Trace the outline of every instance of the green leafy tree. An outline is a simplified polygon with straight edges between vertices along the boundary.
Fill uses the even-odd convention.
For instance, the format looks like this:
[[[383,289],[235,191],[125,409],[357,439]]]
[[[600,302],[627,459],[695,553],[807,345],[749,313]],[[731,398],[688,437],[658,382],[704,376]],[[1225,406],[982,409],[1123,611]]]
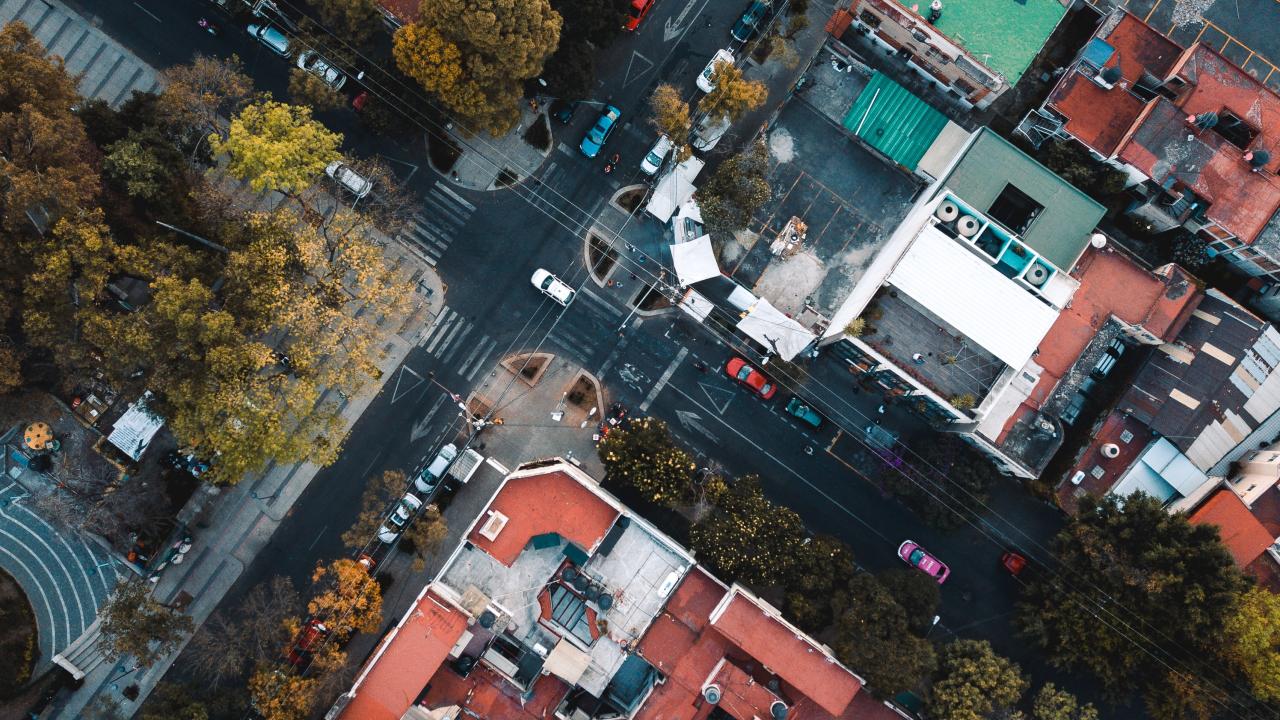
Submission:
[[[653,125],[662,133],[672,140],[675,163],[683,162],[693,154],[688,141],[692,126],[689,106],[674,86],[664,83],[656,87],[649,100]]]
[[[414,570],[419,572],[425,569],[427,557],[439,551],[448,537],[448,524],[437,505],[432,503],[427,505],[405,530],[401,539],[400,549],[414,553]]]
[[[1057,688],[1051,683],[1046,683],[1035,696],[1032,711],[1032,717],[1036,720],[1098,720],[1099,712],[1090,704],[1081,704],[1072,693]]]
[[[1090,670],[1114,698],[1139,689],[1156,717],[1199,716],[1211,692],[1170,671],[1158,658],[1167,655],[1191,668],[1188,672],[1221,673],[1219,666],[1229,647],[1225,642],[1227,622],[1247,584],[1218,537],[1217,527],[1191,524],[1184,515],[1167,513],[1159,500],[1138,493],[1129,497],[1082,498],[1077,516],[1056,537],[1052,545],[1065,577],[1073,579],[1065,588],[1055,574],[1035,575],[1024,588],[1017,620],[1023,636],[1045,652],[1056,667]],[[1123,633],[1116,623],[1102,622],[1112,608],[1124,608],[1129,631]]]
[[[125,656],[130,656],[143,666],[149,666],[179,646],[182,640],[195,627],[191,618],[162,605],[149,596],[147,584],[139,582],[123,582],[100,610],[100,645],[107,657],[113,661]]]
[[[343,136],[329,131],[311,117],[311,108],[270,101],[247,105],[232,121],[226,139],[214,134],[208,138],[214,154],[226,153],[229,157],[228,172],[233,176],[247,181],[254,190],[260,192],[272,190],[294,194],[312,185],[328,164],[340,158],[338,149]]]
[[[908,626],[912,632],[918,635],[924,635],[931,629],[940,601],[940,586],[933,578],[912,568],[892,568],[881,573],[877,577],[883,587],[905,611]]]
[[[754,212],[765,204],[771,196],[771,189],[768,181],[769,165],[767,148],[763,141],[758,141],[739,154],[727,158],[697,192],[697,197],[707,228],[717,233],[730,234],[747,226]]]
[[[367,47],[384,26],[384,19],[376,0],[313,0],[310,4],[319,17],[321,24],[348,43],[360,47]]]
[[[315,74],[299,68],[295,67],[291,69],[288,87],[289,96],[296,104],[308,106],[315,111],[321,111],[332,110],[343,106],[345,102],[345,96],[340,93]]]
[[[144,201],[157,202],[170,197],[174,188],[186,185],[180,178],[186,163],[185,159],[175,146],[159,135],[158,129],[150,128],[143,131],[130,131],[127,137],[107,147],[103,163],[106,176],[121,187],[130,196]]]
[[[563,37],[555,53],[548,58],[542,78],[547,84],[545,92],[555,97],[570,99],[579,99],[589,97],[596,77],[595,58],[596,50],[587,40],[576,37]]]
[[[561,18],[546,0],[441,0],[420,5],[418,22],[402,27],[395,35],[394,55],[398,68],[434,94],[470,127],[502,136],[518,123],[522,82],[540,75],[545,61],[556,49],[560,38]]]
[[[20,388],[23,384],[23,378],[21,366],[22,360],[22,352],[11,346],[0,346],[0,395],[10,393]],[[1,313],[0,317],[5,317]]]
[[[1028,682],[1015,663],[994,653],[989,643],[984,640],[956,640],[943,647],[938,658],[938,665],[927,706],[930,716],[939,720],[984,720],[1015,706],[1028,688]]]
[[[207,720],[210,716],[206,705],[194,698],[185,686],[166,681],[161,683],[148,695],[146,703],[139,715],[139,720]]]
[[[677,445],[666,424],[654,418],[641,418],[632,422],[626,430],[613,430],[598,446],[598,452],[609,480],[633,487],[652,502],[673,506],[689,500],[696,464],[691,455]]]
[[[722,577],[755,586],[769,586],[778,584],[793,576],[796,559],[795,550],[803,541],[806,534],[802,521],[796,513],[788,508],[774,504],[764,496],[758,477],[748,476],[735,481],[706,518],[692,527],[691,545],[700,558],[717,569]]]
[[[787,615],[801,628],[816,635],[830,626],[834,618],[833,600],[844,593],[854,574],[855,564],[853,554],[847,544],[832,536],[817,535],[810,542],[794,547],[795,561],[785,582]]]
[[[1240,668],[1258,698],[1267,702],[1280,702],[1280,596],[1262,587],[1253,587],[1243,594],[1237,610],[1229,615],[1226,621],[1226,629],[1228,644],[1226,652],[1231,661]]]
[[[894,600],[891,594],[869,574],[861,573],[852,578],[844,598],[840,601],[833,630],[832,647],[843,663],[854,668],[866,679],[868,688],[875,696],[883,699],[916,687],[934,670],[935,660],[932,645],[908,632],[906,613]]]
[[[715,88],[703,98],[699,104],[699,111],[714,117],[726,115],[733,121],[741,119],[745,113],[761,106],[769,94],[766,86],[761,82],[748,80],[744,78],[741,70],[731,63],[717,63],[710,79]]]
[[[309,717],[318,700],[320,680],[315,676],[287,673],[276,664],[264,663],[257,667],[248,682],[252,708],[266,720],[304,720]]]
[[[919,449],[920,461],[915,473],[886,473],[882,479],[891,492],[898,496],[918,515],[929,524],[943,530],[953,530],[963,526],[977,516],[988,497],[989,488],[996,478],[996,471],[989,461],[953,435],[943,435]]]

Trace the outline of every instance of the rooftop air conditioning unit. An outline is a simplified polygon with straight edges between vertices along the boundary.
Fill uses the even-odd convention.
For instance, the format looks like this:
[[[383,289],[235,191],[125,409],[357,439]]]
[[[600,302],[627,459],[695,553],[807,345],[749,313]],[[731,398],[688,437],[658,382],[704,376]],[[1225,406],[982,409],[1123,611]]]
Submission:
[[[1084,479],[1086,475],[1084,471],[1078,471],[1071,477],[1071,484],[1075,485],[1079,485]]]
[[[1049,278],[1051,273],[1049,269],[1041,263],[1037,262],[1032,264],[1025,273],[1025,280],[1034,287],[1041,287]]]
[[[786,720],[789,714],[789,708],[785,703],[779,700],[775,700],[770,707],[770,715],[773,720]]]
[[[713,705],[717,704],[721,698],[722,694],[719,686],[715,684],[709,684],[702,689],[703,698],[709,703]]]
[[[945,223],[949,223],[954,221],[958,218],[960,213],[959,208],[955,203],[949,200],[945,200],[938,205],[935,211],[935,216],[941,221]]]
[[[961,215],[957,221],[956,229],[959,234],[966,238],[972,238],[977,234],[980,228],[980,224],[978,220],[972,216],[968,215]]]
[[[1121,70],[1115,66],[1102,69],[1092,77],[1094,83],[1107,90],[1112,89],[1117,82],[1123,78]]]
[[[1107,443],[1102,446],[1101,451],[1104,457],[1111,459],[1117,458],[1120,453],[1118,445],[1114,443]]]

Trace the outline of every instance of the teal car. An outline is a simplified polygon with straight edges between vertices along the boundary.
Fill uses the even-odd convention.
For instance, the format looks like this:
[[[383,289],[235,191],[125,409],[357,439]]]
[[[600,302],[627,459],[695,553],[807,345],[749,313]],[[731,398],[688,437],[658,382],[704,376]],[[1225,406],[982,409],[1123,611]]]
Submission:
[[[812,408],[806,404],[798,397],[794,397],[785,405],[785,411],[789,414],[815,429],[819,429],[823,422],[823,418]]]

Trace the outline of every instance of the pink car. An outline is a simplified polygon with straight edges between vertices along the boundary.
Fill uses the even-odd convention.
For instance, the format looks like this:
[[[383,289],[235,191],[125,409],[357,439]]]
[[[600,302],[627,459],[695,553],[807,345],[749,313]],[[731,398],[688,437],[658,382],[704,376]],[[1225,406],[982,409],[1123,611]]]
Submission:
[[[948,566],[927,552],[912,540],[902,542],[898,550],[898,555],[903,561],[933,577],[940,584],[944,583],[950,572]]]

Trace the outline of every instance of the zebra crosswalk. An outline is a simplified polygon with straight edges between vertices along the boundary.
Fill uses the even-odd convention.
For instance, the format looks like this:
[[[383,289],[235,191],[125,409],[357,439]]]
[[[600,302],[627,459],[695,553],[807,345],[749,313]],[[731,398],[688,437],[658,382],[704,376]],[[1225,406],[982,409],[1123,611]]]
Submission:
[[[614,345],[601,339],[615,336],[627,310],[611,303],[584,285],[578,290],[574,301],[548,337],[555,345],[575,358],[585,367],[594,368],[599,354],[608,352]]]
[[[430,190],[422,195],[422,205],[398,239],[416,249],[433,268],[449,247],[457,234],[477,208],[441,182],[437,182]]]
[[[461,377],[469,381],[474,379],[478,372],[486,367],[490,356],[497,347],[498,342],[484,332],[476,332],[478,326],[446,305],[437,317],[437,321],[419,343],[426,352]]]

